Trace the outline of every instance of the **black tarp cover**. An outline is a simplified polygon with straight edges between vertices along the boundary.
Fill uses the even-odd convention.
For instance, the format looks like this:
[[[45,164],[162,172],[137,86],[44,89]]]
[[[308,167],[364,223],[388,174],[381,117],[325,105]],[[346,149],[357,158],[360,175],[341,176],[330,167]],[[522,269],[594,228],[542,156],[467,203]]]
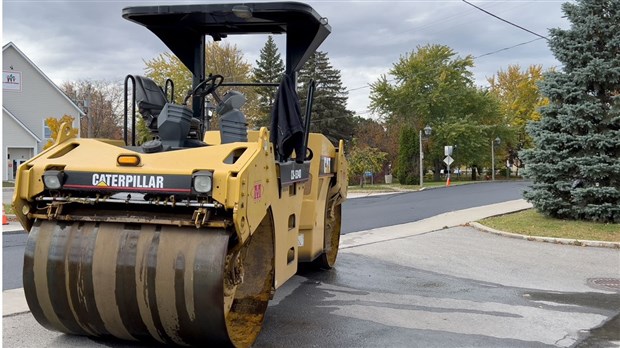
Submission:
[[[303,155],[304,129],[302,124],[300,102],[295,89],[295,85],[290,76],[285,74],[278,90],[272,111],[270,140],[274,145],[280,161],[286,161],[291,155],[293,150],[295,150],[298,163],[303,161]]]

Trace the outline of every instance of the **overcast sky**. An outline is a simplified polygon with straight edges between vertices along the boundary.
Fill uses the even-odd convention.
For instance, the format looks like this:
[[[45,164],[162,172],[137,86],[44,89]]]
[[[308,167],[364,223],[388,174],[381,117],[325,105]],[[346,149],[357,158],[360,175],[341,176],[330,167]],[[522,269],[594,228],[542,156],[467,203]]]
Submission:
[[[321,16],[328,18],[332,33],[319,49],[327,52],[333,66],[342,72],[342,81],[349,92],[349,108],[361,115],[368,117],[369,89],[364,87],[386,73],[399,57],[421,45],[440,44],[449,46],[461,56],[471,55],[476,57],[473,71],[478,85],[485,86],[487,78],[511,64],[518,64],[524,67],[540,63],[544,69],[559,65],[548,48],[546,40],[541,40],[486,56],[482,55],[535,39],[534,35],[504,23],[458,0],[434,1],[337,1],[308,1]],[[203,3],[208,2],[236,2],[232,1],[161,1],[155,0],[133,1],[101,1],[79,0],[69,1],[3,0],[2,44],[12,42],[38,66],[48,77],[58,84],[68,80],[91,79],[122,80],[126,74],[140,74],[144,72],[144,60],[152,59],[168,49],[149,30],[121,18],[122,8],[134,5]],[[561,12],[562,1],[531,0],[472,1],[474,4],[536,33],[547,36],[549,28],[567,28],[569,24]],[[254,64],[266,38],[231,38],[243,51],[248,62]]]

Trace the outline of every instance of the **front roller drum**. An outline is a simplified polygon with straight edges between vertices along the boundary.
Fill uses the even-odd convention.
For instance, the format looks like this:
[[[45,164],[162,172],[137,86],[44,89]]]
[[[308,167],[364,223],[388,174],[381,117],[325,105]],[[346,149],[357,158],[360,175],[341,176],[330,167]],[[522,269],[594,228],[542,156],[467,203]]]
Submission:
[[[23,277],[26,299],[33,315],[40,324],[49,329],[71,334],[94,336],[113,336],[121,339],[147,341],[181,345],[248,346],[254,342],[260,330],[273,285],[273,236],[268,221],[264,222],[247,246],[241,247],[232,241],[229,232],[222,230],[202,230],[169,226],[114,223],[36,221],[30,233],[25,252]]]

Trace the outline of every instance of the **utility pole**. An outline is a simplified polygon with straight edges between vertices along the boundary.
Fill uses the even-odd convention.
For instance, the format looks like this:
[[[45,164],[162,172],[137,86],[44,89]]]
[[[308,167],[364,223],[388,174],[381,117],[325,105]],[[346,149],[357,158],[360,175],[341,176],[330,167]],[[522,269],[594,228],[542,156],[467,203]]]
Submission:
[[[494,149],[495,143],[494,145],[494,140],[491,140],[491,150],[492,174],[492,181],[495,181],[495,170],[494,153]]]
[[[87,97],[83,100],[83,106],[86,118],[87,118],[88,124],[88,138],[93,138],[93,126],[92,117],[89,113],[90,103],[90,99],[91,98]]]
[[[423,157],[424,159],[423,149],[422,144],[423,146],[422,139],[422,129],[420,129],[419,132],[419,184],[421,188],[423,185]]]

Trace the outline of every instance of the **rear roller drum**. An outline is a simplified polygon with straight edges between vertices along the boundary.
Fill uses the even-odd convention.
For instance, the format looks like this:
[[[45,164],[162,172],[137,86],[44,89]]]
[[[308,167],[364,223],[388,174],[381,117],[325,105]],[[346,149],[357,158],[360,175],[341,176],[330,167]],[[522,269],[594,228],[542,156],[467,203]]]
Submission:
[[[170,226],[111,223],[92,223],[37,221],[30,233],[25,252],[23,277],[26,299],[33,315],[44,327],[69,334],[96,336],[112,336],[126,340],[157,341],[167,344],[229,346],[246,347],[254,342],[260,330],[272,289],[274,277],[273,254],[273,224],[269,215],[264,220],[249,242],[242,246],[234,242],[230,231],[218,230],[200,230]]]
[[[315,266],[328,269],[334,267],[338,253],[341,228],[341,204],[328,204],[325,213],[324,236],[324,251],[314,262]]]

